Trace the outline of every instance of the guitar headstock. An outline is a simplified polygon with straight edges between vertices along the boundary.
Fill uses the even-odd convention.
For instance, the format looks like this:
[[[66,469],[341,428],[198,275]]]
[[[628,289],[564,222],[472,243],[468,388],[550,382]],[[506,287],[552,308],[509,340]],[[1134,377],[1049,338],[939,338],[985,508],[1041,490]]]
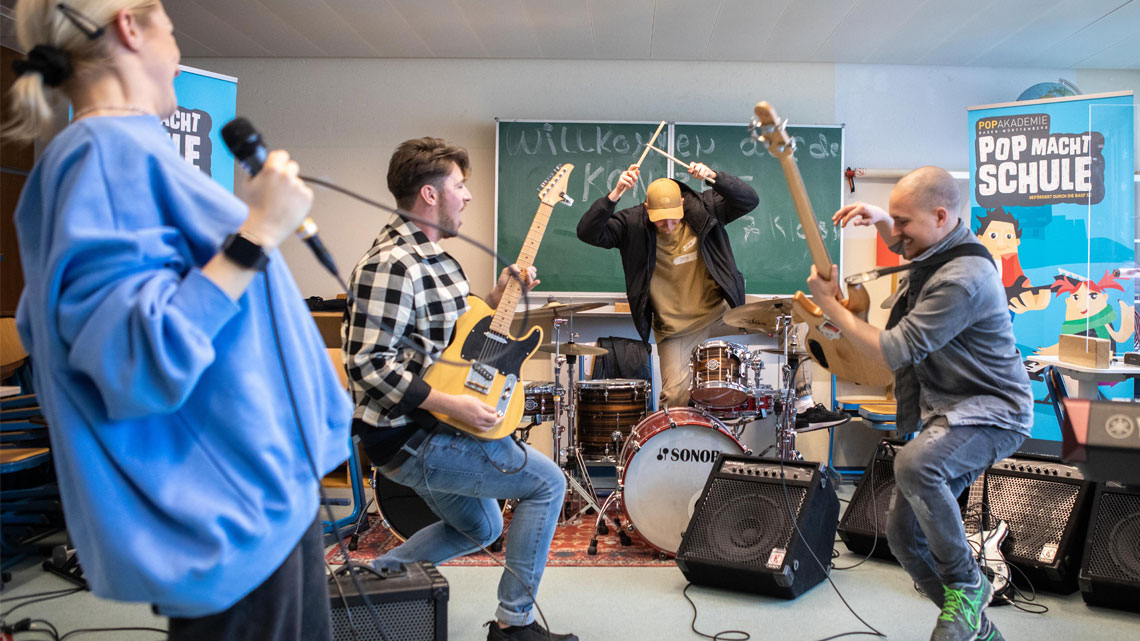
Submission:
[[[575,165],[569,163],[565,163],[558,166],[546,179],[539,188],[540,200],[545,204],[553,206],[560,202],[573,206],[574,200],[566,193],[570,174]]]
[[[795,149],[794,140],[788,136],[786,129],[787,120],[780,118],[773,107],[765,101],[761,101],[754,107],[754,116],[750,124],[750,133],[752,138],[762,143],[772,156],[779,157],[793,154]]]

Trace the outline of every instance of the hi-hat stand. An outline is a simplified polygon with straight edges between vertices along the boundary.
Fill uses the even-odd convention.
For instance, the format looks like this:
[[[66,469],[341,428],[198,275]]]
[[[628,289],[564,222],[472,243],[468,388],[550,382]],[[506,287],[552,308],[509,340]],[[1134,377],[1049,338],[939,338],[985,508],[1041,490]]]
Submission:
[[[555,317],[552,321],[555,337],[555,393],[554,402],[555,416],[552,434],[552,452],[565,477],[567,489],[562,516],[562,524],[569,523],[590,509],[600,511],[601,507],[579,447],[575,443],[574,430],[577,404],[575,380],[575,369],[579,357],[575,355],[565,355],[561,353],[561,333],[564,325],[569,324],[567,331],[572,344],[575,337],[572,327],[572,319]],[[561,371],[565,364],[568,374],[568,386],[564,389],[561,385]],[[575,512],[568,513],[567,507],[573,508],[573,501],[577,498],[583,503]],[[562,446],[563,436],[567,445]]]

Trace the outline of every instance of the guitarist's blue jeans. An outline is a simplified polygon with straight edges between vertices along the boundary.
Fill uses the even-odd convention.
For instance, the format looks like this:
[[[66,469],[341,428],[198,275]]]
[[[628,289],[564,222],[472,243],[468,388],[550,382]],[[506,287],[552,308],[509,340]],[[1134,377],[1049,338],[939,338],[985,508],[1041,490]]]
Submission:
[[[526,625],[534,620],[533,599],[545,568],[551,542],[564,499],[565,481],[562,471],[551,459],[528,445],[521,446],[509,437],[494,441],[482,440],[441,425],[401,466],[385,474],[390,480],[414,489],[442,520],[419,530],[406,541],[375,561],[376,568],[424,560],[437,564],[472,552],[495,541],[503,529],[502,511],[496,499],[517,499],[506,544],[506,565],[513,573],[504,571],[499,584],[497,618],[508,625]]]
[[[887,520],[887,535],[891,552],[926,595],[938,605],[942,605],[943,585],[974,582],[978,573],[978,565],[967,539],[957,498],[985,468],[1015,452],[1026,436],[1010,430],[986,426],[948,426],[943,418],[934,420],[896,454],[894,468],[896,486]]]

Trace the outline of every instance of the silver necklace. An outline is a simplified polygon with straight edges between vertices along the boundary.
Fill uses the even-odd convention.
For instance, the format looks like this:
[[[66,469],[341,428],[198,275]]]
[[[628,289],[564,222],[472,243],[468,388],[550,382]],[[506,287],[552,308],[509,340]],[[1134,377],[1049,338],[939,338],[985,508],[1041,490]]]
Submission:
[[[129,104],[121,105],[93,105],[77,111],[73,116],[73,121],[78,120],[88,115],[97,111],[117,111],[147,115],[154,115],[153,111]]]

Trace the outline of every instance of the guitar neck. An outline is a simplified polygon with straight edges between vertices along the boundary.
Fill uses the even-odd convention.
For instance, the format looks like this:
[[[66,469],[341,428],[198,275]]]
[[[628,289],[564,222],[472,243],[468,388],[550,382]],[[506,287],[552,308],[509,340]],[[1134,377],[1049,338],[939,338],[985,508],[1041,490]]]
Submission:
[[[525,273],[528,268],[534,265],[534,261],[539,247],[547,227],[553,208],[551,204],[541,203],[515,262],[521,273]],[[512,278],[508,283],[498,305],[490,326],[491,330],[502,335],[509,335],[511,325],[522,290],[519,280]]]
[[[799,170],[795,158],[791,152],[778,157],[794,203],[799,221],[801,225],[814,263],[820,276],[826,280],[830,277],[832,263],[827,249],[820,234],[818,225]]]

